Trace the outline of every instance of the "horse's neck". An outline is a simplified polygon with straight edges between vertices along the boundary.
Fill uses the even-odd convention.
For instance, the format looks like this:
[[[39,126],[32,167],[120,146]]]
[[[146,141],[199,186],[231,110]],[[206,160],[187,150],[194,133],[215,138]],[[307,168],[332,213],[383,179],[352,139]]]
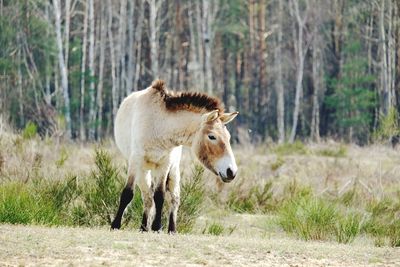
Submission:
[[[162,139],[166,146],[179,146],[177,145],[191,146],[194,136],[200,127],[201,121],[201,114],[197,113],[189,112],[176,112],[173,116],[169,116],[167,120],[160,122],[163,128]]]

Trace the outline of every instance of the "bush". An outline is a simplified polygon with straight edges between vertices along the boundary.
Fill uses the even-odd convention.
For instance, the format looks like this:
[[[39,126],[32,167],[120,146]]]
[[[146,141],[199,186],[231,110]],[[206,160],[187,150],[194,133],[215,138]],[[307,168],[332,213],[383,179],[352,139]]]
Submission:
[[[287,201],[283,206],[279,212],[279,223],[286,232],[292,233],[300,237],[305,240],[325,240],[329,238],[332,233],[333,228],[338,215],[333,205],[315,197],[301,197]]]
[[[351,213],[340,217],[337,222],[334,229],[334,232],[337,242],[342,243],[349,243],[353,242],[355,238],[359,235],[363,227],[363,219],[361,215],[355,213]]]
[[[273,194],[272,189],[273,189],[273,185],[271,181],[265,183],[263,187],[255,186],[245,193],[238,193],[238,190],[232,190],[229,196],[227,204],[230,209],[236,212],[241,213],[248,213],[265,212],[269,211],[276,210],[279,203],[273,198]]]
[[[220,223],[214,222],[212,224],[208,225],[203,229],[202,233],[204,234],[208,234],[217,236],[222,235],[224,231],[224,228]]]
[[[200,213],[202,209],[205,197],[205,192],[203,182],[203,178],[204,168],[198,165],[196,165],[193,170],[192,175],[189,179],[183,181],[181,188],[181,202],[180,207],[178,213],[177,224],[177,228],[178,232],[183,233],[188,233],[192,231],[196,220]]]
[[[285,143],[272,148],[272,151],[280,156],[285,155],[299,154],[301,155],[309,153],[306,147],[302,142],[297,140],[293,143]]]
[[[24,139],[30,139],[36,136],[37,132],[37,128],[36,124],[30,121],[26,124],[26,125],[22,133],[23,140]]]
[[[317,150],[317,155],[328,157],[333,157],[337,158],[342,157],[346,157],[347,153],[347,150],[345,146],[341,145],[338,149],[322,149],[318,151]]]
[[[0,222],[14,224],[34,224],[57,225],[62,221],[59,215],[58,209],[53,201],[47,201],[48,199],[39,194],[38,196],[31,187],[21,183],[10,183],[8,184],[4,184],[0,186]]]

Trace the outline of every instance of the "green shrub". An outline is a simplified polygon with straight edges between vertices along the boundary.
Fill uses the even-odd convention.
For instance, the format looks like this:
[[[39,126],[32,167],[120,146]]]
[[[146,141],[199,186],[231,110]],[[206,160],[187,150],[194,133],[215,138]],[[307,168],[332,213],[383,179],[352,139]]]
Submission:
[[[363,227],[363,219],[361,215],[359,214],[351,213],[346,215],[339,217],[334,229],[335,239],[336,237],[337,242],[342,243],[349,243],[353,242],[355,238],[359,235]]]
[[[188,233],[192,231],[196,220],[198,217],[202,209],[205,197],[205,191],[203,183],[203,178],[204,168],[198,165],[193,168],[192,177],[185,179],[181,185],[181,202],[178,214],[177,223],[177,228],[178,232],[183,233]]]
[[[214,222],[210,225],[206,225],[206,226],[203,231],[203,234],[208,234],[217,236],[222,235],[224,231],[224,227],[220,223]]]
[[[396,109],[397,108],[390,108],[387,115],[385,116],[380,117],[379,122],[379,126],[377,130],[373,133],[373,139],[378,142],[386,142],[391,141],[393,137],[398,136],[400,133],[399,120],[399,115]]]
[[[333,157],[337,158],[342,157],[346,157],[347,155],[347,149],[345,146],[341,145],[338,149],[322,149],[317,151],[317,155],[328,157]]]
[[[368,204],[367,209],[370,213],[370,218],[366,223],[365,230],[368,234],[372,235],[375,239],[375,243],[380,246],[384,244],[384,240],[388,240],[388,245],[395,247],[400,247],[400,201],[399,196],[397,200],[393,199],[373,200]]]
[[[272,190],[273,184],[270,180],[261,187],[256,185],[245,193],[238,193],[237,190],[233,190],[230,194],[227,202],[227,206],[232,210],[239,213],[248,213],[265,212],[269,211],[276,210],[278,205],[277,201],[273,198],[273,194]]]
[[[329,238],[332,233],[333,228],[338,215],[333,205],[325,201],[315,197],[307,197],[301,197],[287,201],[279,211],[279,217],[278,221],[282,228],[287,232],[295,234],[305,240],[325,240]]]
[[[306,147],[301,141],[298,140],[293,143],[286,143],[273,147],[272,150],[275,153],[282,156],[283,155],[287,155],[298,154],[303,155],[308,153],[308,149]]]
[[[30,139],[36,136],[37,132],[37,125],[34,123],[30,121],[26,124],[26,125],[22,133],[22,134],[23,139]]]
[[[61,221],[57,208],[52,201],[49,201],[41,195],[37,195],[31,187],[21,183],[8,183],[0,186],[0,222],[14,224],[37,224],[56,225],[60,223]]]
[[[283,158],[280,156],[279,155],[275,162],[274,161],[271,165],[271,170],[274,171],[278,170],[285,162]]]

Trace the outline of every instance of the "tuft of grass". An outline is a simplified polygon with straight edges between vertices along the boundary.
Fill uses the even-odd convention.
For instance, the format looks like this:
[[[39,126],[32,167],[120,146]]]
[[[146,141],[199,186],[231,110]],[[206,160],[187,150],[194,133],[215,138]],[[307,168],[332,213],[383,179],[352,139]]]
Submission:
[[[222,235],[225,229],[224,228],[222,224],[215,222],[214,222],[209,225],[206,225],[202,232],[204,234],[208,234],[217,236]]]
[[[37,135],[37,131],[38,129],[36,124],[30,121],[26,124],[26,125],[24,129],[23,130],[22,135],[23,139],[31,139]]]
[[[372,200],[367,207],[370,217],[365,226],[365,231],[369,234],[374,237],[376,246],[382,246],[387,239],[389,245],[395,247],[400,247],[400,195],[397,200],[393,199]]]
[[[59,168],[63,167],[68,158],[68,154],[66,150],[64,149],[62,149],[60,153],[59,157],[56,161],[55,163],[57,167],[58,168]]]
[[[308,150],[304,144],[300,141],[298,140],[293,143],[286,143],[279,145],[276,146],[272,148],[272,151],[278,155],[282,156],[285,155],[291,155],[295,154],[300,155],[308,154]]]
[[[275,162],[274,161],[271,165],[271,170],[274,171],[278,170],[285,162],[283,158],[280,156],[279,155]]]
[[[47,199],[41,195],[37,195],[31,187],[21,183],[8,183],[0,186],[0,223],[21,224],[34,224],[57,225],[61,222],[61,218],[58,212],[58,208],[53,201]]]
[[[273,197],[273,184],[271,181],[267,181],[262,187],[258,186],[254,186],[248,191],[244,193],[240,194],[234,189],[230,194],[227,203],[228,207],[232,210],[239,213],[251,213],[272,211],[276,210],[279,203]]]
[[[321,156],[338,158],[342,157],[346,157],[347,155],[347,149],[345,146],[341,145],[338,149],[329,149],[329,148],[318,150],[316,154]]]
[[[196,220],[200,214],[202,209],[205,198],[205,191],[203,181],[204,168],[196,164],[192,172],[192,176],[188,179],[184,180],[181,186],[181,202],[180,207],[178,212],[177,225],[177,231],[181,233],[188,233],[192,231]]]
[[[337,242],[342,243],[349,243],[353,242],[356,237],[360,234],[364,224],[363,217],[359,214],[353,213],[352,213],[342,216],[339,217],[337,222],[335,225],[334,230],[334,234],[337,241]]]
[[[306,196],[307,197],[301,197],[287,201],[280,210],[278,214],[279,217],[278,222],[285,231],[296,235],[305,240],[327,240],[330,236],[334,227],[335,222],[337,218],[337,211],[333,205],[319,198]]]

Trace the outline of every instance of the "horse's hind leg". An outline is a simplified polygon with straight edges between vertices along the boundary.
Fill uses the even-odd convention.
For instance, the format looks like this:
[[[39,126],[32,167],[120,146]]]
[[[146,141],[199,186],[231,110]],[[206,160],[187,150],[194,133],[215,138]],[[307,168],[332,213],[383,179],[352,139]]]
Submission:
[[[171,198],[169,217],[169,220],[168,233],[175,233],[176,231],[177,214],[180,203],[180,178],[179,163],[173,165],[169,173],[167,183],[167,188],[170,194]]]
[[[137,182],[141,192],[144,208],[142,223],[140,229],[143,231],[147,231],[150,229],[149,226],[153,222],[154,214],[154,201],[153,197],[154,195],[154,191],[152,187],[152,179],[149,171],[147,174],[142,177],[139,178]]]
[[[133,190],[134,186],[134,176],[132,172],[130,172],[127,183],[121,194],[120,199],[119,207],[116,215],[111,225],[111,229],[120,229],[121,225],[121,220],[124,212],[127,206],[131,201],[133,198],[134,194]]]

